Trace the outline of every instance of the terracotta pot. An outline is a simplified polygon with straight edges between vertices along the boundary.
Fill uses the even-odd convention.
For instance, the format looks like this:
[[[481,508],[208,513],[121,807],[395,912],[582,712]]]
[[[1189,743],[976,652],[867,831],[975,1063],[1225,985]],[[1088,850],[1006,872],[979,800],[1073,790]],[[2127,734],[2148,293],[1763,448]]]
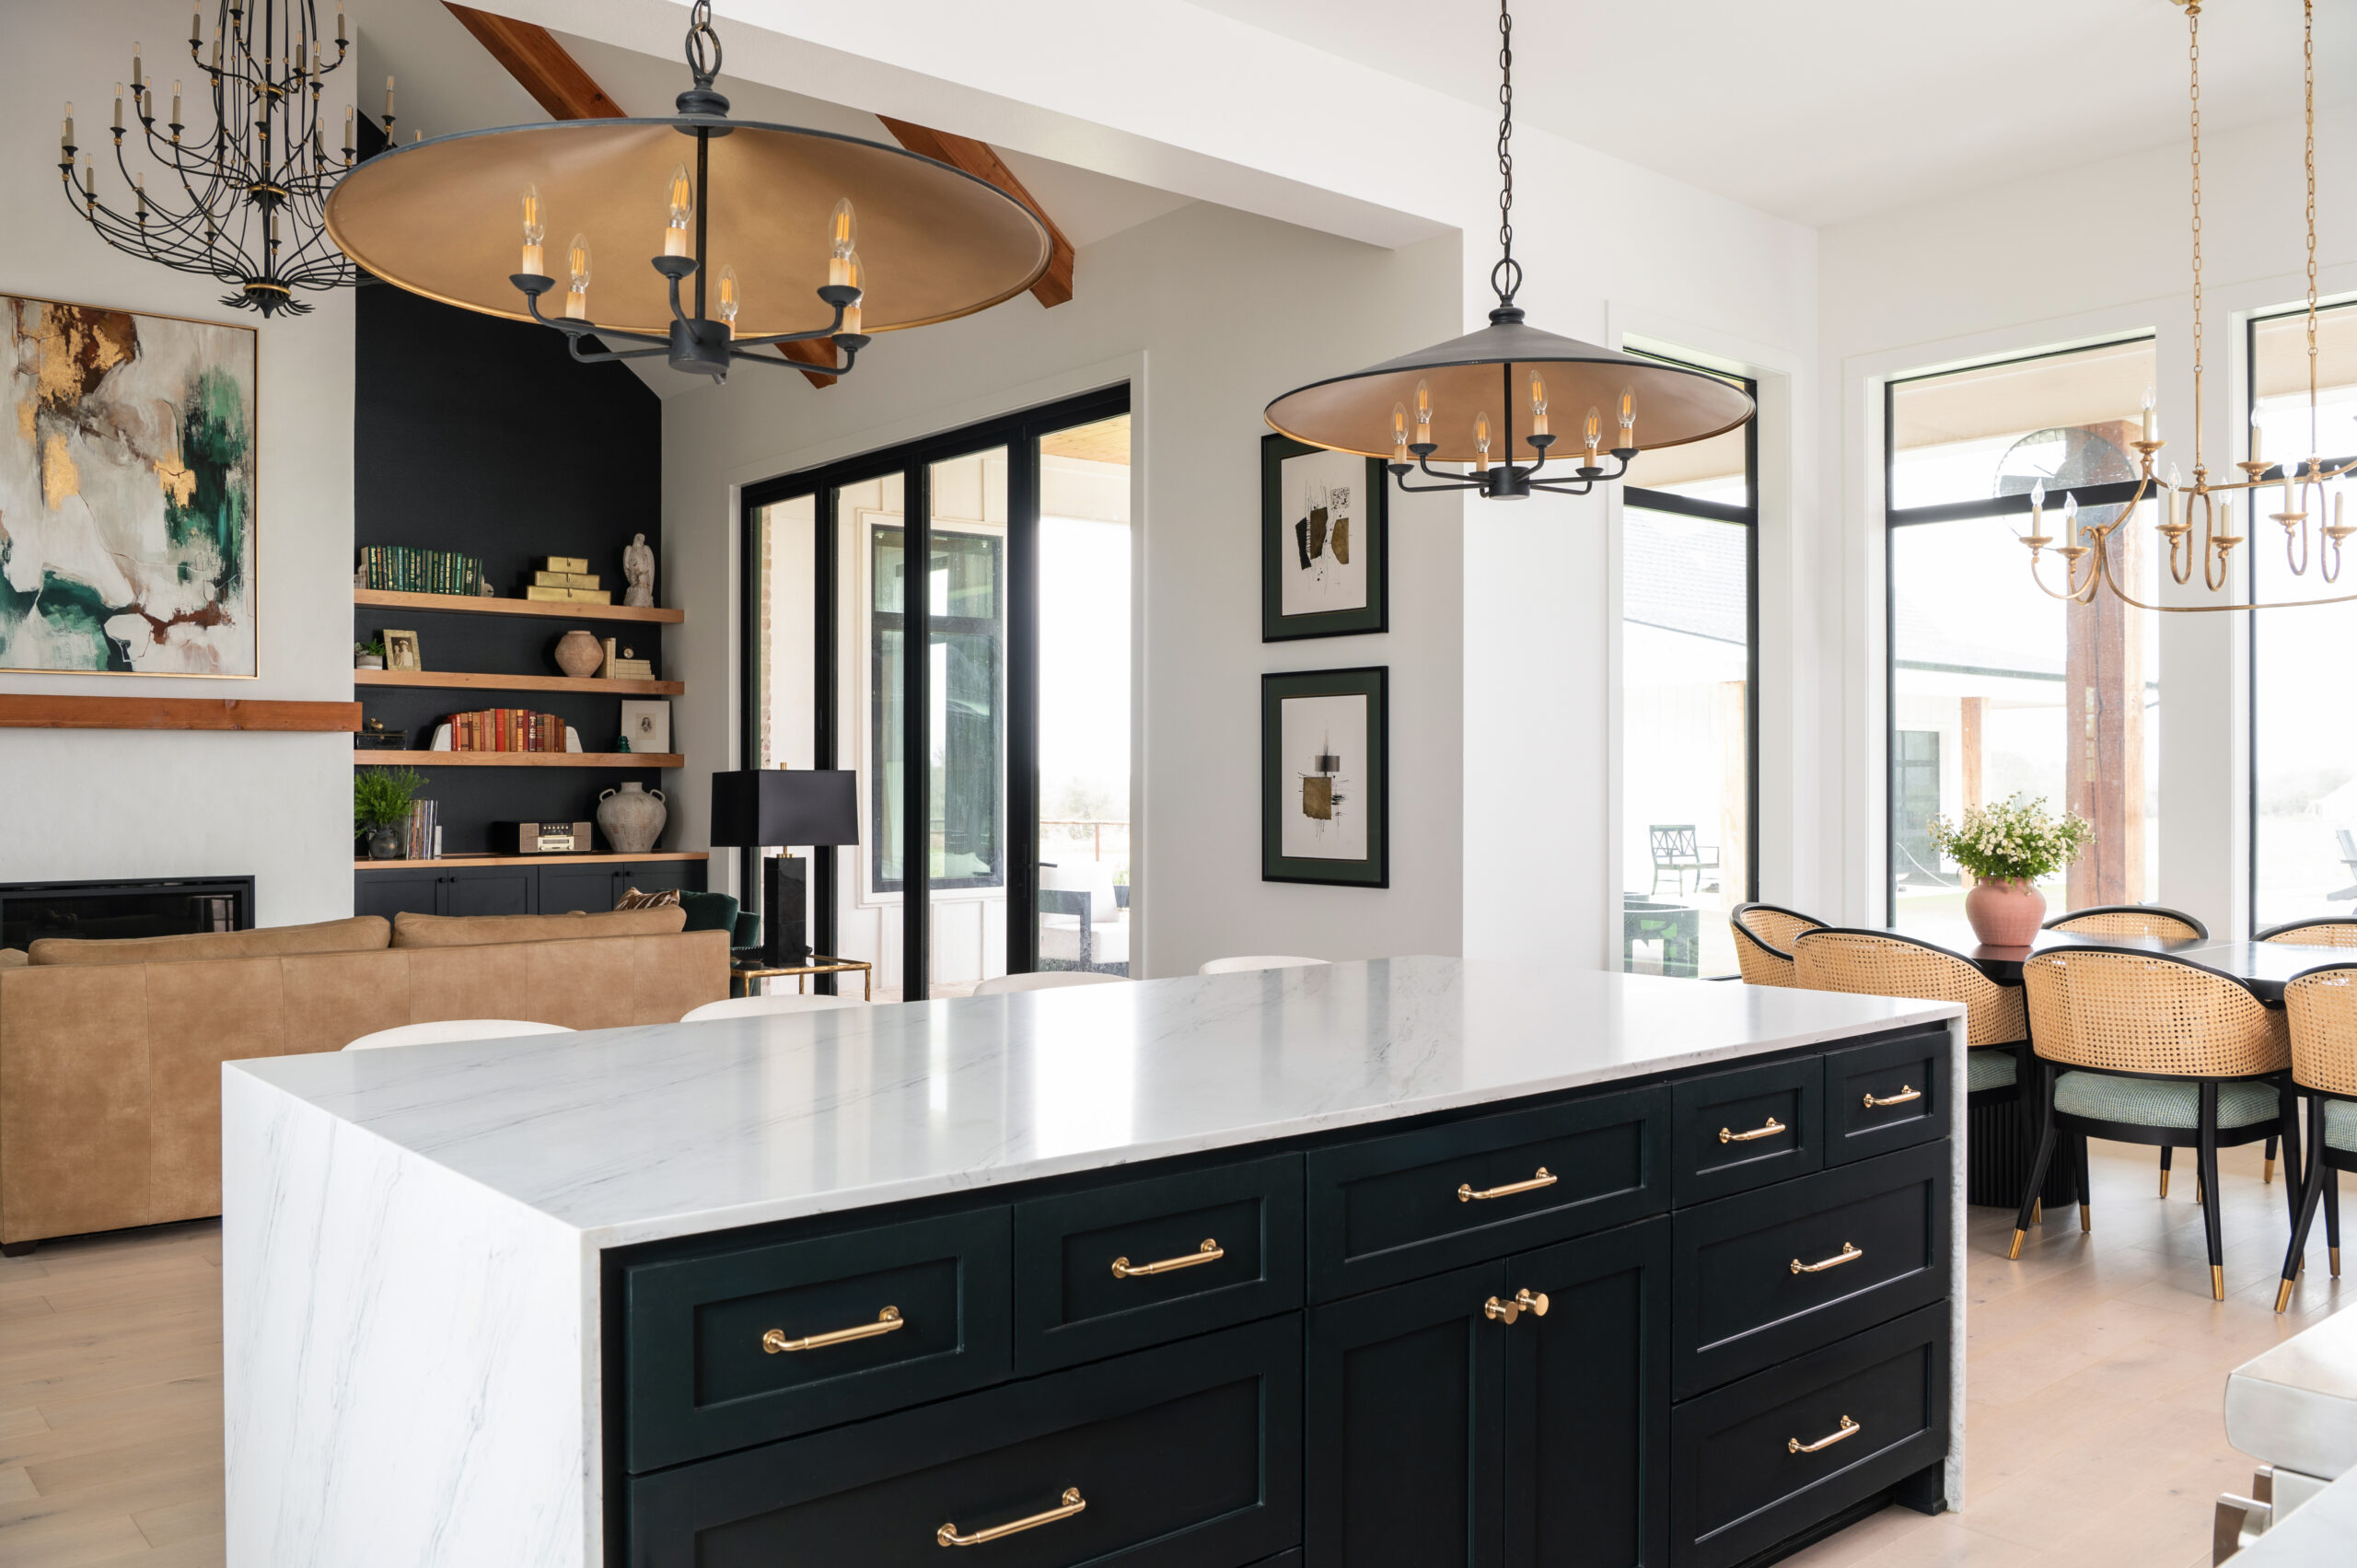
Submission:
[[[1983,945],[2001,947],[2026,947],[2034,941],[2047,912],[2047,903],[2042,894],[2026,880],[1980,879],[1965,899],[1965,912],[1971,928]]]
[[[633,781],[601,793],[595,819],[613,852],[628,855],[651,852],[668,819],[668,808],[661,790],[648,791]]]
[[[603,663],[603,647],[598,639],[586,630],[576,628],[567,632],[555,646],[553,658],[565,675],[577,679],[588,678],[596,673]]]

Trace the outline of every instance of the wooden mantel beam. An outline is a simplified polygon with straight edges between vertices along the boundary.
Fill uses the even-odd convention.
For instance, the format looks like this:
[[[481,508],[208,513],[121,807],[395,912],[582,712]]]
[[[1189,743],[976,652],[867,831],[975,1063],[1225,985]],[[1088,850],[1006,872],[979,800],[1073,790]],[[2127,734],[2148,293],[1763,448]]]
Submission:
[[[622,118],[624,112],[544,27],[503,17],[445,0],[446,7],[553,119]]]
[[[1073,246],[1050,215],[992,147],[978,139],[879,116],[884,125],[907,150],[941,161],[992,184],[1028,208],[1044,225],[1051,239],[1052,250],[1049,268],[1033,285],[1032,292],[1043,306],[1051,308],[1074,297],[1074,254]]]

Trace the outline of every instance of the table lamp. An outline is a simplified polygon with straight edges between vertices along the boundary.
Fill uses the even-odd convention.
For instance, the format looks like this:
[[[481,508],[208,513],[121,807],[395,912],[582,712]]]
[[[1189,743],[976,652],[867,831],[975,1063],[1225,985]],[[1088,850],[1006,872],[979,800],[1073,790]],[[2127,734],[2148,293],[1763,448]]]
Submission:
[[[801,963],[810,955],[806,939],[807,861],[793,855],[788,845],[836,846],[858,844],[857,773],[851,770],[749,769],[713,774],[710,843],[715,847],[779,847],[782,854],[762,859],[762,962],[767,968]]]

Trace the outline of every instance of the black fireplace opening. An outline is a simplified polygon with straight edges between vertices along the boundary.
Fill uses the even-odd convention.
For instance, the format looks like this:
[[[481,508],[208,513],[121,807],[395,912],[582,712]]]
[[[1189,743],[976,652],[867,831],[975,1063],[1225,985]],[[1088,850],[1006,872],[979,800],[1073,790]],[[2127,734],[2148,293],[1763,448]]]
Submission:
[[[38,938],[122,939],[251,929],[254,925],[254,877],[230,877],[0,883],[0,947],[23,949]]]

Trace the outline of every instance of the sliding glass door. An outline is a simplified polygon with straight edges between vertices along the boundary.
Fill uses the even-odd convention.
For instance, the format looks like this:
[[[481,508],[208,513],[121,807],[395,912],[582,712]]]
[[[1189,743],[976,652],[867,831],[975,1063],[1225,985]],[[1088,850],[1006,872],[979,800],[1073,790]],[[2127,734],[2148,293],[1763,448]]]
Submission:
[[[749,488],[745,496],[746,559],[758,563],[746,606],[747,751],[761,766],[843,767],[860,773],[861,844],[813,852],[808,931],[820,953],[873,962],[878,1000],[964,994],[987,979],[1043,968],[1128,972],[1130,596],[1127,389],[1120,389]]]

